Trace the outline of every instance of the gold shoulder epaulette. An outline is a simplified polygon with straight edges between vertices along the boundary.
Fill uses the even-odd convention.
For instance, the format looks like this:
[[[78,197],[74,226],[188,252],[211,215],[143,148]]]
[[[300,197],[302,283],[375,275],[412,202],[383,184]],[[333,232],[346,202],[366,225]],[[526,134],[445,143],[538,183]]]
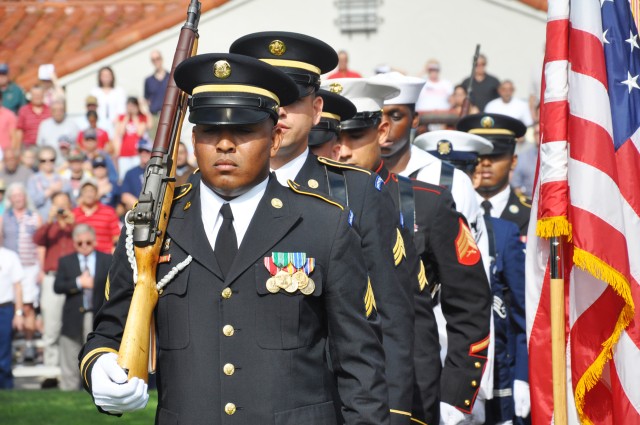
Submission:
[[[287,181],[289,187],[296,193],[309,196],[315,197],[320,199],[328,203],[338,207],[342,210],[345,208],[339,203],[329,199],[323,194],[312,190],[311,188],[304,187],[297,183],[291,180]]]
[[[185,196],[191,190],[193,185],[190,183],[186,183],[175,188],[174,193],[173,201],[175,202],[177,200]]]
[[[529,208],[531,208],[531,199],[524,195],[519,195],[518,198],[521,204],[526,207]]]
[[[328,166],[342,169],[346,169],[358,171],[362,172],[366,174],[371,175],[371,171],[365,169],[360,167],[348,164],[341,163],[330,159],[325,157],[318,157],[318,161],[323,164]]]

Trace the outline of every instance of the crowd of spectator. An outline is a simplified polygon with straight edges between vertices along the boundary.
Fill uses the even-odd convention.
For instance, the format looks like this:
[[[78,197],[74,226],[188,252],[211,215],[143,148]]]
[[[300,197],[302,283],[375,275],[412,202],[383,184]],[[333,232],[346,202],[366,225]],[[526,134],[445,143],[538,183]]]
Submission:
[[[116,82],[116,77],[110,66],[99,69],[96,87],[86,94],[86,111],[79,117],[67,116],[65,95],[54,76],[31,87],[27,93],[10,79],[10,64],[0,64],[0,237],[3,254],[6,250],[16,253],[11,267],[5,267],[4,257],[2,264],[6,284],[0,286],[0,320],[0,348],[0,388],[12,388],[11,362],[62,367],[61,382],[46,380],[44,385],[76,390],[80,382],[69,374],[76,374],[68,347],[83,343],[83,331],[68,333],[68,306],[73,295],[94,289],[96,267],[89,258],[96,251],[100,265],[113,251],[121,230],[124,213],[134,205],[142,187],[144,169],[151,156],[154,132],[169,77],[158,51],[152,51],[150,57],[155,72],[144,81],[144,98],[131,97]],[[85,258],[78,280],[66,281],[58,271],[67,256]],[[178,171],[180,181],[184,182],[193,171],[184,144],[180,148]],[[11,327],[25,344],[18,353],[12,352]],[[14,318],[5,318],[5,309],[10,303]],[[94,306],[84,305],[82,314],[90,313]],[[39,337],[43,343],[34,343]]]
[[[58,290],[55,283],[60,259],[81,252],[84,243],[90,243],[95,251],[110,255],[119,236],[125,212],[133,207],[142,188],[144,169],[150,158],[155,131],[169,77],[160,52],[153,50],[150,55],[153,72],[143,83],[144,96],[140,99],[129,95],[116,84],[116,75],[107,65],[98,71],[96,87],[86,94],[84,113],[76,117],[67,116],[64,93],[55,80],[42,81],[29,89],[28,93],[10,80],[10,64],[0,64],[0,208],[1,252],[14,251],[18,264],[3,270],[9,281],[21,280],[20,294],[12,285],[3,285],[0,292],[0,388],[10,387],[11,366],[7,375],[6,357],[11,354],[4,337],[7,333],[2,307],[9,300],[15,299],[15,309],[20,312],[19,319],[9,320],[9,326],[17,329],[27,343],[17,361],[24,362],[40,362],[50,366],[70,365],[61,356],[59,348],[63,326],[63,309],[70,290]],[[499,79],[486,72],[487,57],[480,55],[475,74],[456,85],[441,77],[441,65],[435,58],[427,61],[422,77],[427,81],[416,104],[416,110],[424,117],[436,116],[419,127],[418,133],[447,127],[447,120],[438,121],[437,117],[460,116],[472,77],[469,113],[496,112],[519,119],[532,129],[533,141],[537,138],[537,106],[514,97],[515,87],[511,81]],[[518,163],[512,181],[517,192],[530,197],[537,150],[534,143],[524,143],[519,153],[527,159]],[[185,144],[179,146],[176,176],[178,184],[183,184],[195,169]],[[361,76],[355,71],[348,68],[348,53],[341,50],[339,68],[327,78]],[[86,265],[83,273],[90,273],[77,282],[79,288],[93,287],[93,277]],[[33,341],[40,334],[45,349],[38,351]],[[74,236],[74,227],[82,229]]]

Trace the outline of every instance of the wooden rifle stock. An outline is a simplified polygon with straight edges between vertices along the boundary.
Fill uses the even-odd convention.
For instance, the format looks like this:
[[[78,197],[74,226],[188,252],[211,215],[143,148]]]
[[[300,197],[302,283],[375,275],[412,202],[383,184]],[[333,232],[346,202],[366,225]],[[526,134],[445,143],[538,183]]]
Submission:
[[[173,77],[175,69],[183,60],[196,54],[197,48],[197,29],[200,12],[200,1],[191,0],[187,14],[187,21],[181,30],[173,61],[168,85],[158,125],[151,158],[145,172],[145,178],[139,200],[130,215],[134,226],[134,249],[138,274],[137,282],[132,298],[118,355],[118,364],[127,371],[129,378],[137,377],[148,381],[149,363],[153,372],[155,368],[155,347],[150,348],[155,342],[155,335],[153,329],[153,313],[159,297],[156,287],[156,277],[157,265],[168,223],[175,185],[175,172],[180,133],[186,111],[188,96],[177,87]]]
[[[480,54],[480,44],[477,44],[473,59],[472,71],[470,75],[469,83],[467,89],[467,93],[460,112],[460,118],[464,117],[469,114],[470,106],[471,106],[470,97],[472,92],[474,79],[475,79],[475,72],[477,64],[478,59]]]

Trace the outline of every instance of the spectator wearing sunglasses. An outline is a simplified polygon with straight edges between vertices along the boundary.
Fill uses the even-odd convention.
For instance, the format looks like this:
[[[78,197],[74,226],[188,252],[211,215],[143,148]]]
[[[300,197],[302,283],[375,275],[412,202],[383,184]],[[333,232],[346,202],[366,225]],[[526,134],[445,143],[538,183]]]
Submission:
[[[52,203],[52,196],[58,192],[64,192],[72,196],[72,188],[70,182],[62,176],[56,172],[56,152],[51,146],[44,146],[38,152],[38,172],[29,178],[27,185],[27,192],[34,206],[38,211],[43,221],[47,221]]]
[[[62,329],[60,339],[60,364],[61,372],[60,389],[64,391],[80,390],[81,379],[77,365],[77,355],[86,339],[86,335],[92,330],[93,312],[100,308],[103,301],[108,271],[111,261],[111,255],[102,253],[95,250],[96,242],[96,234],[93,228],[87,224],[78,224],[74,229],[72,235],[75,252],[60,258],[54,285],[56,293],[66,295],[65,300],[62,319]]]

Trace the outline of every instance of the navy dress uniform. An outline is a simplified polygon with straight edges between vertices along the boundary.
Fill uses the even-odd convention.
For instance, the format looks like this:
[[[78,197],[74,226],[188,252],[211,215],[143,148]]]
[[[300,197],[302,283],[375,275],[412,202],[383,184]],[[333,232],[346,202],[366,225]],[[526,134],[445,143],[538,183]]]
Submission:
[[[489,288],[479,251],[464,217],[454,209],[454,203],[450,193],[443,188],[415,181],[390,173],[379,156],[376,170],[391,194],[402,228],[401,232],[406,242],[407,262],[411,271],[407,279],[412,284],[416,312],[414,352],[414,395],[411,420],[416,423],[434,423],[438,421],[440,400],[469,413],[479,389],[487,352],[489,331]],[[381,115],[380,108],[386,98],[396,96],[399,90],[375,80],[355,79],[334,79],[328,85],[329,89],[347,98],[356,105],[358,112],[353,118],[341,122],[341,133],[355,132],[359,144],[365,142],[358,138],[358,132],[379,127]],[[441,375],[437,326],[433,310],[432,292],[437,286],[442,283],[446,315],[451,318],[452,345]],[[372,139],[374,146],[369,152],[380,152],[377,139]],[[458,306],[464,306],[464,314],[459,311]]]
[[[379,317],[376,308],[377,299],[368,280],[358,236],[349,225],[350,211],[330,198],[291,182],[287,188],[281,186],[272,174],[257,186],[262,191],[232,262],[224,261],[218,246],[222,226],[214,249],[203,223],[207,216],[218,212],[205,209],[205,201],[213,196],[205,182],[183,186],[176,192],[158,269],[158,279],[191,256],[192,261],[162,290],[155,313],[158,350],[158,397],[157,424],[332,424],[336,424],[332,387],[335,380],[342,404],[342,414],[347,424],[386,424],[390,419],[384,370],[384,354],[378,337]],[[207,54],[188,59],[176,68],[175,79],[179,87],[191,95],[189,120],[210,129],[229,124],[240,126],[270,119],[277,121],[277,107],[295,99],[295,84],[277,69],[248,57],[226,54]],[[128,262],[123,236],[116,249],[105,303],[96,318],[96,327],[79,357],[85,387],[91,392],[93,369],[103,353],[117,351],[133,292],[132,270]],[[325,355],[327,340],[333,363],[332,374],[327,366]],[[232,214],[246,214],[230,201]],[[231,219],[222,207],[223,221]]]
[[[526,132],[526,126],[520,121],[511,117],[499,114],[473,114],[462,118],[455,127],[459,130],[482,136],[486,138],[493,143],[494,147],[491,153],[481,155],[481,159],[485,157],[513,156],[515,151],[516,138],[522,137]],[[489,201],[491,209],[491,216],[511,221],[518,225],[523,242],[526,242],[531,207],[530,200],[524,196],[518,197],[509,185],[507,179],[507,183],[500,192],[488,198],[478,195],[478,202]],[[477,190],[482,194],[482,187]]]
[[[402,242],[398,232],[400,225],[392,200],[380,177],[372,171],[308,154],[291,176],[297,183],[330,195],[351,210],[353,227],[362,238],[361,244],[367,270],[376,300],[382,326],[382,338],[385,355],[385,372],[389,389],[389,403],[392,424],[409,425],[413,393],[413,361],[414,315],[412,287],[403,279],[402,263],[395,264],[394,249]],[[248,55],[273,65],[282,70],[297,83],[299,98],[316,94],[320,86],[320,75],[337,67],[337,53],[329,46],[320,40],[301,34],[277,31],[249,34],[231,43],[230,52]],[[278,169],[276,174],[280,180],[284,174]]]

